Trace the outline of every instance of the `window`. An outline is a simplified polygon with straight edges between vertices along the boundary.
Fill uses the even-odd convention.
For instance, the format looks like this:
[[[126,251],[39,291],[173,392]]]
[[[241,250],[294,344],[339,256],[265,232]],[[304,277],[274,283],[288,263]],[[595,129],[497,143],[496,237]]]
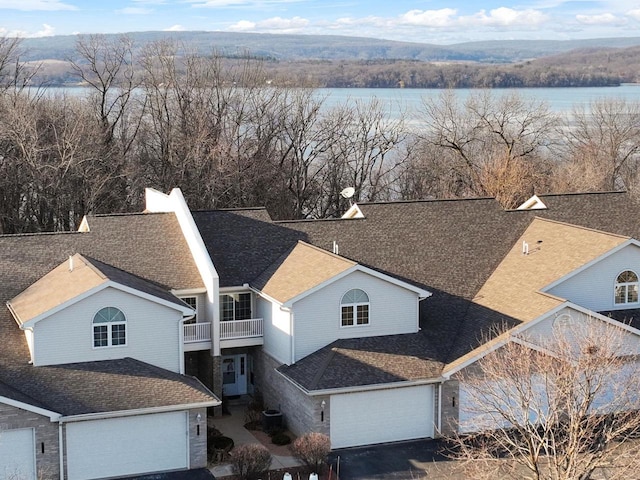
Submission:
[[[363,290],[357,289],[352,289],[343,295],[341,302],[341,325],[344,326],[365,325],[369,324],[369,297]]]
[[[126,345],[126,318],[122,311],[114,307],[105,307],[97,312],[93,319],[93,343],[94,347],[98,347],[119,346]]]
[[[618,275],[615,286],[614,300],[615,304],[623,304],[638,303],[638,290],[639,286],[638,277],[636,273],[630,270],[627,270]]]
[[[192,324],[197,322],[197,297],[193,296],[189,297],[181,297],[181,300],[184,302],[196,311],[194,314],[193,318],[188,320],[183,323],[186,324]]]
[[[252,319],[251,302],[251,293],[239,293],[237,294],[224,294],[220,296],[220,316],[222,321],[243,320]]]

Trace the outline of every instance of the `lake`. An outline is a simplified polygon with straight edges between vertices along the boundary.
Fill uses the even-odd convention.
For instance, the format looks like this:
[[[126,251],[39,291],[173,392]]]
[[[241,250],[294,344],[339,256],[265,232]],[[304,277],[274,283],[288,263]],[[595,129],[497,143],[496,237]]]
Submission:
[[[525,99],[546,102],[550,109],[558,113],[570,113],[574,106],[582,105],[586,107],[592,102],[599,99],[623,99],[630,102],[640,102],[640,84],[624,84],[618,87],[544,88],[500,89],[493,89],[492,94],[496,96],[507,95],[516,92]],[[366,100],[375,97],[389,107],[391,113],[398,113],[403,109],[418,108],[423,98],[436,98],[443,93],[443,89],[342,89],[330,88],[328,89],[317,89],[318,95],[326,98],[327,106],[360,100]],[[455,93],[462,101],[477,89],[455,89]]]

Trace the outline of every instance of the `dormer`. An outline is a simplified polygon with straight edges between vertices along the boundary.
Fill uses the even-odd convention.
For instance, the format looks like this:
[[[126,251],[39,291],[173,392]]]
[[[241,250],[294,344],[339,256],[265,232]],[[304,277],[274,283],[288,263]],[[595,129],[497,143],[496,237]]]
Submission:
[[[364,214],[363,213],[357,204],[354,203],[342,216],[341,218],[344,219],[348,219],[365,218]]]
[[[547,209],[547,207],[541,199],[536,195],[534,195],[520,205],[516,210],[540,210]]]

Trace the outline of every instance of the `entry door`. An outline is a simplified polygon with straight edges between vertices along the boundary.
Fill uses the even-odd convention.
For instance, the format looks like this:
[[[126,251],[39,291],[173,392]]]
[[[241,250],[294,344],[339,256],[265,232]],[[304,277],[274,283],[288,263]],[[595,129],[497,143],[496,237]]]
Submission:
[[[247,354],[238,354],[236,355],[222,356],[222,368],[223,390],[223,394],[227,396],[242,395],[247,393]]]

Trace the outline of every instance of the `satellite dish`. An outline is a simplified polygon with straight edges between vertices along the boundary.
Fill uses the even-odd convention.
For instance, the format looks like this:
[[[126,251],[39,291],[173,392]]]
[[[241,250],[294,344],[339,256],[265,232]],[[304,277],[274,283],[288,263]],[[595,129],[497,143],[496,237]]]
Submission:
[[[351,198],[353,197],[355,193],[355,189],[352,187],[348,187],[344,189],[340,192],[340,194],[341,196],[346,199]]]

